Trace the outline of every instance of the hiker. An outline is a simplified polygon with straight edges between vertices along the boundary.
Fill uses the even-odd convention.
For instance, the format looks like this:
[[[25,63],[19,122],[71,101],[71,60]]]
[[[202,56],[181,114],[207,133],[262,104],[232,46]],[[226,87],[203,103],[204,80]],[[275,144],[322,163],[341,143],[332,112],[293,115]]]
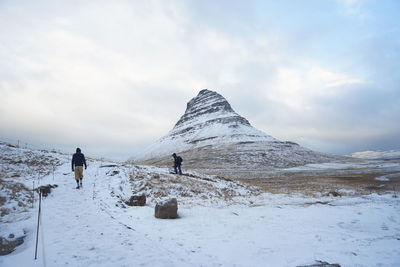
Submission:
[[[76,189],[79,189],[81,186],[82,188],[83,171],[83,167],[84,165],[86,170],[87,168],[87,166],[84,154],[81,153],[81,149],[77,147],[75,155],[74,153],[72,159],[72,171],[75,172],[75,178],[77,185]]]
[[[173,152],[174,162],[174,170],[177,175],[179,170],[179,174],[182,175],[181,166],[181,164],[183,160],[180,156],[178,156],[174,153]]]

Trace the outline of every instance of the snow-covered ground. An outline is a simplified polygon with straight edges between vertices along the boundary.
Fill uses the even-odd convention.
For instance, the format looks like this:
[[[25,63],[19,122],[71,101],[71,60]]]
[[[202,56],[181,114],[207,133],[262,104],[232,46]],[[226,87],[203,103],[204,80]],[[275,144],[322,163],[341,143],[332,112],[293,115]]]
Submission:
[[[355,158],[368,159],[388,159],[386,160],[395,159],[400,159],[400,150],[389,150],[387,151],[365,151],[352,153],[350,156]]]
[[[310,198],[301,196],[264,194],[236,183],[194,173],[190,176],[175,176],[166,169],[143,166],[125,166],[91,160],[85,174],[83,189],[76,190],[68,156],[53,154],[60,166],[40,179],[41,184],[54,184],[58,185],[48,197],[43,200],[38,259],[34,260],[35,239],[38,203],[36,198],[33,209],[26,211],[24,216],[13,222],[1,224],[0,235],[6,237],[13,233],[16,237],[26,235],[25,242],[9,255],[0,256],[0,266],[97,266],[294,266],[312,264],[318,259],[343,266],[400,266],[400,198],[390,195],[368,195],[360,197],[332,197]],[[158,193],[165,187],[169,195],[178,197],[180,219],[162,220],[154,218],[155,201],[166,197]],[[121,200],[126,199],[133,192],[137,193],[146,192],[148,196],[148,204],[143,207],[126,207]],[[25,176],[21,173],[20,180],[30,186],[35,176]],[[221,193],[229,189],[232,198],[221,197]],[[196,189],[190,194],[179,184]],[[201,187],[208,188],[208,191],[201,191]]]
[[[332,162],[316,164],[307,164],[303,166],[294,167],[290,168],[283,168],[278,170],[274,170],[275,172],[306,171],[342,170],[354,170],[369,169],[367,170],[376,169],[387,169],[400,170],[400,163],[397,161],[375,161],[366,160],[358,162]]]

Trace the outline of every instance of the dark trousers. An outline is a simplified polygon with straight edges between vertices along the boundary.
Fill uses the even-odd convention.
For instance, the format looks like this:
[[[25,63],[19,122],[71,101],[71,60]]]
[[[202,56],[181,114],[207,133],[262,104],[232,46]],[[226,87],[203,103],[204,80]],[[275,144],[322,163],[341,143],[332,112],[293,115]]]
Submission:
[[[181,168],[181,164],[176,164],[174,165],[175,173],[178,174],[178,172],[181,176],[182,173]]]

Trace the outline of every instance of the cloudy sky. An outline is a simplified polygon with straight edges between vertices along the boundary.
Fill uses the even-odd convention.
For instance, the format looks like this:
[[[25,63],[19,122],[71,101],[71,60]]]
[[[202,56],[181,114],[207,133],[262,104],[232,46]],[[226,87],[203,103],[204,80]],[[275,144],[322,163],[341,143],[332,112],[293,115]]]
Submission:
[[[343,154],[356,151],[400,149],[400,0],[293,0],[289,1],[213,0],[162,0],[158,1],[138,0],[81,0],[56,1],[52,0],[0,0],[0,140],[16,140],[33,145],[51,147],[72,152],[77,145],[88,155],[119,159],[124,159],[168,132],[184,112],[188,101],[204,88],[217,91],[229,101],[236,112],[245,117],[257,128],[281,140],[290,140],[312,149],[324,152]]]

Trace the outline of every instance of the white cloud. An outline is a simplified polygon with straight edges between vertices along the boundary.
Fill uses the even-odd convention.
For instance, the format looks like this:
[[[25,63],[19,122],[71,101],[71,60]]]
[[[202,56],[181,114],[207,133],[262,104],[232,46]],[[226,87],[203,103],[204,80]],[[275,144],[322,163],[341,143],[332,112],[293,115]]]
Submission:
[[[324,69],[317,64],[309,62],[296,68],[291,68],[283,66],[279,67],[278,66],[277,75],[275,82],[268,84],[272,88],[264,95],[275,102],[284,104],[294,112],[300,112],[310,110],[315,98],[324,97],[337,94],[342,94],[344,90],[348,90],[351,85],[366,83],[359,78],[351,76],[347,74],[339,73]]]
[[[190,5],[181,1],[89,1],[74,5],[67,1],[55,3],[45,1],[36,3],[17,3],[0,7],[0,94],[0,122],[4,127],[3,134],[29,133],[40,141],[67,144],[81,138],[94,146],[104,144],[104,150],[111,151],[116,145],[128,153],[130,149],[152,141],[166,133],[184,112],[186,102],[204,88],[217,90],[242,109],[238,110],[266,130],[272,129],[278,136],[285,131],[277,129],[292,122],[293,113],[300,114],[321,113],[320,99],[345,95],[368,82],[354,74],[326,67],[316,59],[302,54],[301,44],[288,42],[284,32],[278,30],[258,28],[242,34],[211,25],[193,17]],[[358,1],[344,4],[357,7]],[[274,125],[268,124],[273,120],[279,124]],[[320,128],[320,137],[325,132]],[[298,133],[293,129],[292,137]]]
[[[366,11],[363,7],[363,5],[368,1],[366,0],[337,0],[338,2],[342,7],[342,9],[343,13],[349,16],[353,16],[362,19],[364,19],[368,17],[368,13]]]

